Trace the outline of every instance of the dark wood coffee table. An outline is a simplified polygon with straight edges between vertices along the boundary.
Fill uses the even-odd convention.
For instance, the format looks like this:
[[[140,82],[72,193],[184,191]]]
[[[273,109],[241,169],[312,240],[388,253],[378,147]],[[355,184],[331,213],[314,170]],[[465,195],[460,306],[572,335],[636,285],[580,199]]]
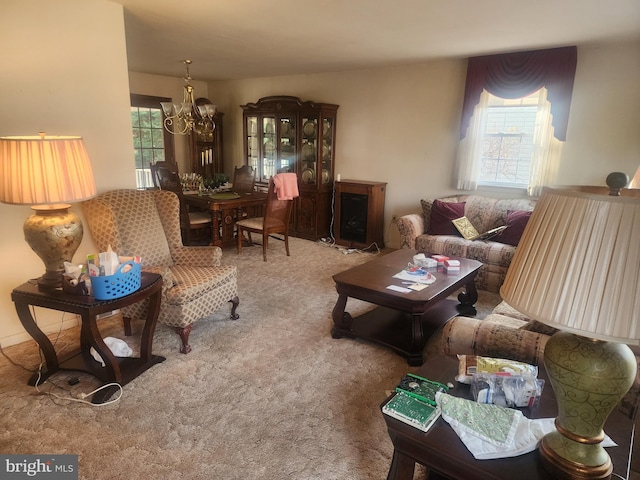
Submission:
[[[332,329],[332,338],[357,337],[376,342],[391,348],[407,358],[409,365],[417,366],[423,364],[423,349],[429,337],[447,321],[459,314],[475,315],[473,304],[478,300],[474,279],[481,265],[479,261],[457,258],[461,264],[460,272],[446,274],[441,266],[435,271],[436,281],[423,290],[403,293],[387,289],[389,285],[403,286],[402,281],[393,277],[411,262],[416,250],[401,249],[333,276],[339,296],[332,314],[334,325]],[[359,299],[379,306],[373,310],[354,318],[345,310],[348,297]],[[458,295],[458,302],[448,297],[462,288],[466,290]]]
[[[545,480],[550,478],[543,468],[538,450],[517,457],[489,460],[476,460],[446,421],[441,418],[426,433],[382,413],[394,448],[393,458],[388,475],[387,480],[412,480],[414,476],[415,462],[420,463],[429,469],[429,478],[456,480]],[[627,475],[627,469],[634,449],[632,445],[639,442],[634,438],[634,420],[615,409],[608,417],[604,430],[619,446],[607,449],[614,466],[614,473],[625,479],[638,479],[636,474]],[[457,373],[458,361],[455,356],[432,356],[415,374],[443,383],[451,382],[456,386],[448,392],[454,396],[472,399],[469,386],[457,383],[454,379]],[[554,394],[543,366],[539,366],[539,377],[546,380],[544,389],[538,407],[520,409],[527,418],[554,418],[557,414],[557,406]]]

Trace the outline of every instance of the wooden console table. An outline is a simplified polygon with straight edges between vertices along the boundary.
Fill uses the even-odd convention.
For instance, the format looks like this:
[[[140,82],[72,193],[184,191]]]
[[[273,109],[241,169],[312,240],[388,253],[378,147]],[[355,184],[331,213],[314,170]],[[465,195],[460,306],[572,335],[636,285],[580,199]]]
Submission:
[[[212,245],[223,247],[236,246],[235,231],[235,224],[237,220],[244,218],[257,217],[262,216],[266,205],[267,197],[267,192],[255,192],[240,195],[236,198],[218,198],[206,195],[190,194],[185,194],[184,199],[187,204],[203,209],[207,209],[211,211],[213,227]]]
[[[165,360],[162,356],[152,355],[152,342],[161,302],[162,276],[143,271],[140,289],[124,297],[104,301],[96,300],[93,296],[75,295],[66,293],[61,290],[40,291],[35,282],[27,282],[12,290],[12,297],[20,320],[24,328],[39,345],[45,358],[46,366],[41,372],[37,372],[29,379],[29,386],[44,382],[50,375],[60,370],[74,370],[87,372],[93,375],[105,384],[114,383],[125,385],[152,366]],[[103,340],[97,325],[97,315],[119,309],[143,300],[149,298],[149,307],[141,338],[140,357],[115,357]],[[30,305],[81,315],[80,348],[59,359],[51,341],[37,325],[30,311]],[[118,388],[114,386],[100,390],[92,398],[92,403],[104,403]],[[97,351],[105,363],[104,367],[91,356],[90,351],[91,346]]]

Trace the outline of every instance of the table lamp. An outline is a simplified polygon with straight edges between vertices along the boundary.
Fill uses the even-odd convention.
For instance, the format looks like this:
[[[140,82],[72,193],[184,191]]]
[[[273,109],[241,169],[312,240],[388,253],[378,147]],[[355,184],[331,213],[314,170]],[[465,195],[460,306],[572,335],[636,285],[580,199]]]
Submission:
[[[34,212],[24,223],[25,240],[45,264],[46,273],[38,279],[38,286],[42,291],[61,287],[65,261],[71,262],[84,234],[82,223],[77,215],[69,211],[69,202],[81,201],[95,196],[96,190],[90,161],[81,137],[46,136],[41,134],[37,136],[0,137],[0,202],[18,205],[31,205]]]
[[[633,189],[640,189],[640,167],[638,167],[631,181],[628,186],[628,188]]]
[[[640,198],[599,195],[567,190],[545,188],[528,222],[501,289],[501,296],[507,303],[531,318],[560,329],[549,340],[545,348],[544,362],[558,405],[558,415],[555,421],[556,429],[541,440],[539,448],[543,466],[556,478],[587,479],[608,479],[612,471],[611,459],[601,444],[605,420],[635,381],[637,365],[635,356],[627,344],[640,344],[640,247]]]

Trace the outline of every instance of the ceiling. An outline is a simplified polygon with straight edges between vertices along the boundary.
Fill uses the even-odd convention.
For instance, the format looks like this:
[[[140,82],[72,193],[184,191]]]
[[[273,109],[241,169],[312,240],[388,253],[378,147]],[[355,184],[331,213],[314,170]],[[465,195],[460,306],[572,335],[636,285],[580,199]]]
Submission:
[[[171,76],[184,76],[183,59],[192,59],[191,74],[195,80],[224,80],[339,71],[423,62],[444,57],[464,57],[494,53],[561,46],[640,40],[640,0],[538,0],[531,2],[508,0],[170,0],[110,0],[124,6],[128,62],[130,71]]]

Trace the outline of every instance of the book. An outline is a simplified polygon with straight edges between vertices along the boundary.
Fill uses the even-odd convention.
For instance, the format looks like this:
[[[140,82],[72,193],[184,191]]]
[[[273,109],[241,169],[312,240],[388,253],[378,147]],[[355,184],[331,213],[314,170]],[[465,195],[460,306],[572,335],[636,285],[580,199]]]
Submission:
[[[409,395],[404,392],[396,392],[394,396],[383,406],[382,410],[384,414],[397,419],[424,432],[428,431],[429,429],[441,415],[440,409],[437,407],[424,402],[415,397]]]
[[[466,216],[464,216],[457,219],[452,220],[452,222],[456,228],[465,239],[469,240],[473,240],[477,238],[479,234],[475,228],[471,223]]]
[[[457,219],[451,220],[454,225],[465,239],[473,241],[474,240],[485,240],[497,235],[507,228],[506,226],[502,226],[491,229],[481,234],[476,231],[475,227],[471,223],[466,216],[464,216]]]

